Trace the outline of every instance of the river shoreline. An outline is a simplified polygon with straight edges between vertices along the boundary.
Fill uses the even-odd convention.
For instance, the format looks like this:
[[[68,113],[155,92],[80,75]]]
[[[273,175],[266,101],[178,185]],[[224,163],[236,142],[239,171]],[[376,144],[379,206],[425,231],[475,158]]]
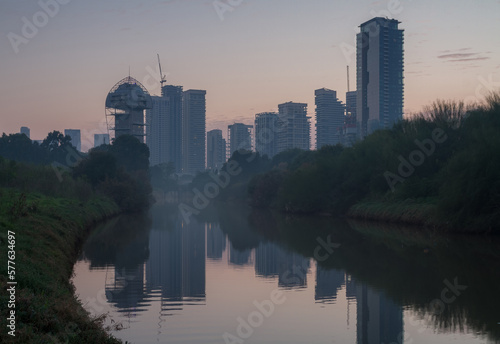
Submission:
[[[399,202],[365,201],[358,202],[349,209],[346,215],[347,218],[387,223],[402,224],[414,226],[421,226],[444,233],[449,233],[481,235],[499,235],[498,228],[493,228],[486,226],[482,226],[483,218],[479,218],[475,219],[469,223],[463,223],[461,226],[453,225],[448,221],[443,220],[439,213],[437,205],[431,200],[416,200],[409,199]]]
[[[7,256],[7,233],[15,233],[15,278],[8,280],[7,267],[1,266],[0,283],[6,291],[9,282],[16,281],[14,301],[15,307],[11,307],[15,315],[15,336],[9,334],[7,316],[2,316],[0,323],[2,327],[2,342],[7,343],[123,343],[110,335],[103,327],[103,317],[91,318],[77,298],[71,280],[73,269],[82,245],[90,230],[96,224],[119,214],[121,211],[115,203],[106,198],[93,198],[84,203],[76,200],[43,196],[36,194],[25,194],[17,191],[1,188],[0,193],[1,204],[0,211],[0,226],[3,230],[0,234],[2,256]],[[1,300],[2,308],[10,301],[7,293],[2,293]]]

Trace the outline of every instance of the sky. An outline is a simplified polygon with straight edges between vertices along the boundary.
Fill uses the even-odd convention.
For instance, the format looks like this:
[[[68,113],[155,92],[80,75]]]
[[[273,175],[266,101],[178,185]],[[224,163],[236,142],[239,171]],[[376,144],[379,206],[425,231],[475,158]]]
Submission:
[[[485,94],[500,87],[500,0],[383,0],[379,1],[349,0],[50,0],[17,1],[0,0],[0,132],[17,133],[22,125],[31,127],[31,139],[43,139],[51,130],[82,129],[82,149],[91,147],[94,133],[106,132],[104,104],[107,93],[119,81],[130,74],[144,85],[152,95],[159,95],[160,89],[157,53],[161,56],[162,69],[168,84],[181,85],[186,89],[203,89],[207,91],[207,130],[218,128],[227,134],[227,125],[236,122],[252,124],[256,112],[277,111],[278,104],[290,101],[308,103],[308,116],[315,117],[314,90],[325,87],[336,90],[340,100],[344,101],[347,88],[346,66],[350,66],[350,90],[356,89],[355,36],[361,23],[377,16],[397,19],[404,30],[405,70],[405,114],[416,113],[437,99],[454,99],[469,102],[480,101]]]

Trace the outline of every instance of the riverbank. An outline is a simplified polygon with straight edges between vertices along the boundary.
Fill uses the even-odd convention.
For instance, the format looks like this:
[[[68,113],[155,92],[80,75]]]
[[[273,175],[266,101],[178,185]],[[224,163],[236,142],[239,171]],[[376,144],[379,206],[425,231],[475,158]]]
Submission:
[[[458,224],[454,221],[445,220],[445,215],[440,212],[436,199],[407,199],[403,201],[361,201],[350,207],[346,214],[347,218],[390,223],[394,223],[425,227],[427,229],[437,230],[444,233],[448,232],[468,234],[499,234],[498,228],[491,225],[492,221],[490,217],[486,216],[479,216],[464,223]]]
[[[408,199],[400,202],[391,202],[361,201],[352,206],[347,212],[346,216],[349,218],[375,221],[379,221],[391,223],[399,223],[423,226],[445,230],[447,224],[439,219],[438,215],[437,205],[429,200],[416,200]]]
[[[5,292],[10,286],[7,281],[15,281],[15,293],[8,294],[3,292],[0,297],[0,303],[3,310],[0,322],[2,330],[2,343],[122,343],[110,335],[103,327],[103,317],[91,318],[74,295],[74,288],[70,281],[75,263],[82,243],[90,228],[98,222],[115,215],[121,211],[114,201],[104,198],[95,196],[85,201],[73,199],[52,197],[33,193],[25,193],[7,188],[0,188],[0,256],[8,257],[8,251],[15,251],[15,257],[9,253],[9,259],[15,263],[15,270],[8,271],[7,262],[0,267],[0,285]],[[15,314],[15,336],[7,334],[11,329],[7,318],[12,310]],[[15,238],[15,243],[10,241],[9,233]]]

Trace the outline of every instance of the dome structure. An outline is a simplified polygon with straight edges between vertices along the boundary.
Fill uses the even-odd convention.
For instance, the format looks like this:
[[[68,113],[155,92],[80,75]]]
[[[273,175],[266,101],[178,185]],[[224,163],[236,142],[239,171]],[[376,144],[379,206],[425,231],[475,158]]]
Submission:
[[[145,133],[144,128],[145,123],[144,118],[144,109],[152,109],[152,100],[150,94],[142,84],[132,77],[128,76],[115,84],[106,97],[105,106],[106,118],[108,126],[108,131],[115,131],[115,137],[126,134],[138,137],[141,142],[144,142]]]

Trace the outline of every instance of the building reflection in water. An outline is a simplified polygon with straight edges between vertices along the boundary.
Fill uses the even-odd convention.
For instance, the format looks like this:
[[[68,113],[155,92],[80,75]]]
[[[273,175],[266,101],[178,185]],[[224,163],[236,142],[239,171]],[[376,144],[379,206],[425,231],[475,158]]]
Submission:
[[[226,248],[226,237],[223,233],[218,223],[207,223],[206,229],[207,233],[207,258],[210,259],[217,260],[222,259],[223,253]]]
[[[146,264],[146,289],[148,293],[158,293],[162,296],[162,315],[171,315],[180,310],[184,304],[204,304],[205,298],[205,225],[192,220],[188,225],[179,220],[171,230],[152,229],[150,236],[150,257]]]
[[[206,298],[206,259],[221,260],[227,250],[228,265],[237,268],[254,263],[255,276],[276,281],[279,287],[289,289],[307,287],[307,275],[310,269],[310,259],[288,250],[273,242],[262,242],[254,249],[238,250],[229,242],[217,223],[200,224],[196,220],[186,224],[178,220],[167,229],[153,227],[149,233],[149,259],[144,263],[131,266],[117,263],[114,268],[108,269],[106,280],[106,295],[109,301],[117,307],[119,312],[128,313],[128,318],[133,318],[137,313],[148,309],[153,299],[161,300],[161,309],[158,315],[160,331],[165,317],[178,314],[188,305],[204,305]],[[349,326],[351,308],[355,305],[356,313],[356,344],[389,343],[403,343],[403,310],[382,292],[359,282],[342,270],[325,268],[316,263],[316,281],[314,298],[317,303],[334,304],[337,300],[339,291],[344,287],[347,304],[346,318]]]
[[[285,288],[301,288],[307,286],[307,275],[310,265],[310,260],[299,254],[287,251],[276,244],[271,242],[261,242],[255,250],[255,272],[257,276],[268,278],[274,277],[278,277],[278,286]]]
[[[250,264],[252,263],[251,256],[252,250],[250,249],[239,250],[232,245],[232,243],[229,243],[229,249],[228,260],[230,264],[238,266],[242,266]]]
[[[402,307],[397,305],[382,292],[365,285],[358,284],[356,288],[357,310],[357,344],[402,343],[404,339],[403,320],[403,312]]]
[[[330,303],[335,303],[337,297],[337,293],[342,287],[345,283],[345,276],[344,271],[333,269],[328,270],[318,265],[317,264],[316,275],[315,299],[317,302]]]

